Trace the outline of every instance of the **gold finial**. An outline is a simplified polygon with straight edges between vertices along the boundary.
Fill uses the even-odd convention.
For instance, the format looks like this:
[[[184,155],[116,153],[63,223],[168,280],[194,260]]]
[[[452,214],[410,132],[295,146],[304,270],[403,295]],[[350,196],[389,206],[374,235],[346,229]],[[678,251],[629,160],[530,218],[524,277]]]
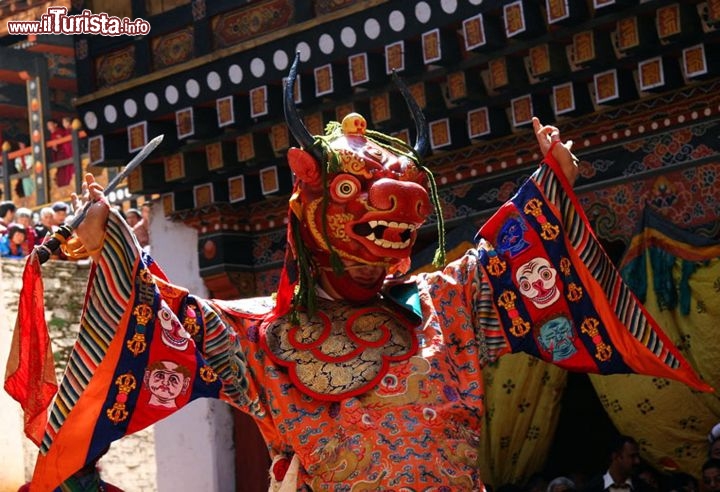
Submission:
[[[72,129],[77,131],[81,129],[82,127],[82,123],[79,118],[74,118],[72,121],[71,125]]]
[[[342,130],[345,135],[364,135],[367,127],[366,121],[364,117],[357,113],[353,112],[348,114],[343,118],[342,123]]]
[[[2,143],[2,151],[8,152],[11,150],[11,146],[10,142],[6,141]]]

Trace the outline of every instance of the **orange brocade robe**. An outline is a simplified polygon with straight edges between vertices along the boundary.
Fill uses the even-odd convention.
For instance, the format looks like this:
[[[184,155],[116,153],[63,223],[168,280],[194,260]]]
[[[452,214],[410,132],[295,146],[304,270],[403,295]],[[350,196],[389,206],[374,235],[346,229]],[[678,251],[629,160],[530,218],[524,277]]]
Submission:
[[[558,165],[548,158],[513,198],[480,230],[478,247],[443,269],[388,286],[373,305],[356,306],[322,299],[312,320],[300,312],[301,325],[292,326],[285,315],[273,316],[271,298],[224,301],[201,300],[166,282],[150,258],[143,254],[121,221],[111,218],[102,260],[95,266],[82,329],[112,340],[100,356],[82,357],[97,352],[76,345],[77,357],[68,372],[95,372],[81,396],[73,396],[79,381],[60,389],[33,482],[50,486],[72,468],[92,459],[108,442],[145,427],[201,396],[219,397],[253,417],[266,440],[274,462],[272,478],[280,482],[289,462],[298,463],[296,490],[374,490],[475,491],[483,489],[477,466],[484,401],[482,367],[505,353],[523,351],[571,370],[602,373],[635,372],[682,380],[696,388],[707,389],[628,290],[597,243],[563,176],[552,171]],[[160,361],[168,368],[183,366],[188,390],[175,398],[173,409],[156,405],[145,374]]]

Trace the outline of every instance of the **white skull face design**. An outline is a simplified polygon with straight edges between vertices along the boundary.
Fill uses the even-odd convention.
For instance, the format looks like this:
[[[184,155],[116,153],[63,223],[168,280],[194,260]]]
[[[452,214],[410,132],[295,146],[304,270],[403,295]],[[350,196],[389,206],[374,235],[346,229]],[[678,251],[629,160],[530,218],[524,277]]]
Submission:
[[[556,285],[557,277],[557,272],[545,258],[534,258],[521,266],[516,273],[516,279],[521,294],[529,299],[538,308],[545,308],[557,301],[560,296],[560,291]]]
[[[161,337],[166,346],[178,350],[183,351],[187,348],[191,337],[165,302],[161,300],[161,307],[157,314],[161,325]]]

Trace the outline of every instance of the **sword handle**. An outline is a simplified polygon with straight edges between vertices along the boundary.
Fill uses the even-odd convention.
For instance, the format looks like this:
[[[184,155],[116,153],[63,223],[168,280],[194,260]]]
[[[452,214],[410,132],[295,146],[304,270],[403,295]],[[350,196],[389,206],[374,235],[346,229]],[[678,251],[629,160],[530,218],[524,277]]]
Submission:
[[[72,228],[66,224],[62,224],[55,233],[47,237],[43,243],[35,247],[35,250],[38,256],[39,263],[43,264],[48,261],[51,257],[67,239],[69,239],[73,232]]]

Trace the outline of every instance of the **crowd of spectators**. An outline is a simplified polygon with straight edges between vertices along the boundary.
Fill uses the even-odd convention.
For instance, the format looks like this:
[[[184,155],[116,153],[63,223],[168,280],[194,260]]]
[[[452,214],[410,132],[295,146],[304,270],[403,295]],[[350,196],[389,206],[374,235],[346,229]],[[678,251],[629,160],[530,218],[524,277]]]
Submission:
[[[509,484],[500,486],[495,489],[488,487],[488,492],[720,492],[720,422],[712,428],[708,436],[707,454],[701,468],[691,473],[676,470],[655,468],[641,458],[640,445],[633,437],[620,434],[612,435],[607,445],[605,459],[591,468],[592,472],[567,469],[561,474],[546,475],[542,473],[535,474],[523,485]]]
[[[61,225],[65,222],[70,210],[69,204],[63,202],[57,202],[50,207],[45,207],[38,213],[33,213],[30,209],[22,207],[18,208],[12,201],[2,201],[0,205],[0,257],[22,259],[30,253],[35,246],[40,244]]]
[[[18,207],[11,201],[1,201],[0,206],[0,258],[24,259],[36,246],[41,244],[63,224],[70,221],[72,217],[72,211],[69,204],[61,201],[56,202],[51,206],[43,208],[36,212],[24,207]],[[145,248],[149,243],[149,234],[148,230],[149,220],[150,204],[144,204],[141,211],[134,208],[121,212],[135,233],[141,246]],[[59,249],[52,258],[66,260],[70,259]]]

